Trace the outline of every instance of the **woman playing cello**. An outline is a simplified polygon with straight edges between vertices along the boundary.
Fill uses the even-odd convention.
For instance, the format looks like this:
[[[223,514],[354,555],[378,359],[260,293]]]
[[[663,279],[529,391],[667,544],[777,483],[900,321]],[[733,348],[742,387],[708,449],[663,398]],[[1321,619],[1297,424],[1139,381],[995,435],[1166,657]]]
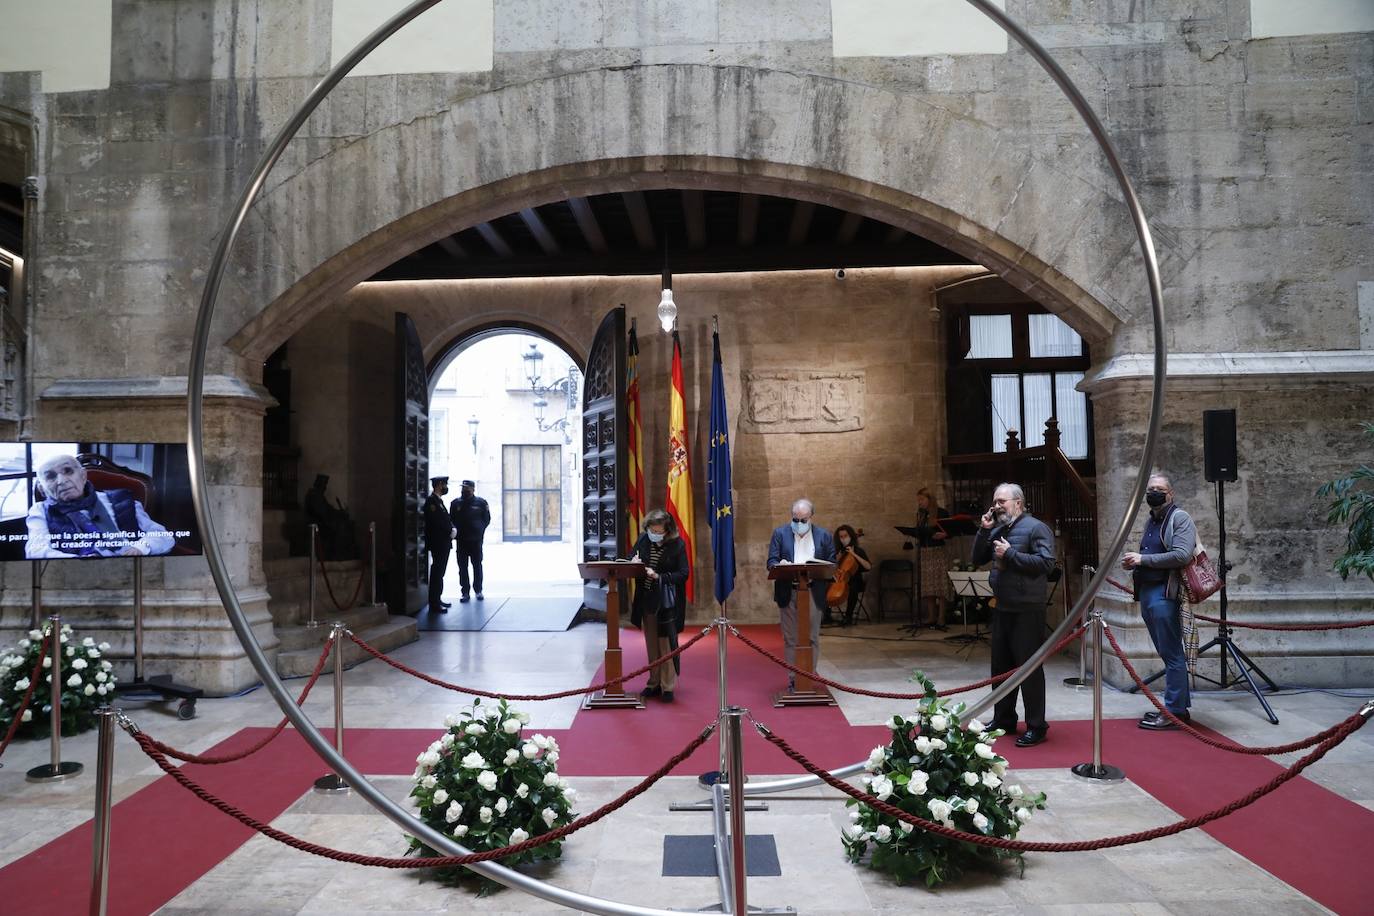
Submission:
[[[835,532],[837,573],[836,579],[827,593],[827,604],[821,626],[851,626],[854,622],[855,609],[866,585],[865,573],[872,569],[867,552],[859,545],[860,534],[851,526],[846,524],[838,527]],[[841,601],[845,602],[845,613],[842,621],[836,621],[832,614],[831,606],[838,608]],[[846,586],[843,590],[837,586]]]

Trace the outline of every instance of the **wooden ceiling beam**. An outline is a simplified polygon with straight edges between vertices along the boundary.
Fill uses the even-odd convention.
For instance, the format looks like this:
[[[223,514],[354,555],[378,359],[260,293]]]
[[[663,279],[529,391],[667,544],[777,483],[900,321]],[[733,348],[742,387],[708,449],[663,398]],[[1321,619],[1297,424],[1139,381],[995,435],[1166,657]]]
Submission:
[[[556,255],[561,253],[561,247],[557,240],[535,208],[524,208],[519,211],[520,217],[544,252],[549,255]]]
[[[742,247],[751,247],[756,240],[760,202],[758,196],[754,194],[740,194],[739,199],[737,238],[737,244]]]
[[[682,190],[682,198],[686,227],[688,249],[701,249],[706,246],[707,232],[704,193],[700,190]]]
[[[846,245],[852,243],[864,219],[861,214],[850,211],[845,213],[835,237],[835,244]]]
[[[806,242],[815,208],[815,204],[808,201],[795,201],[788,233],[788,245],[799,246]]]
[[[502,237],[497,229],[489,222],[482,222],[475,227],[483,239],[498,256],[505,258],[514,257],[514,251],[506,240]]]
[[[635,191],[631,192],[623,192],[622,196],[638,247],[645,251],[651,251],[656,247],[654,229],[647,202],[643,192]]]
[[[608,252],[608,246],[603,232],[594,211],[586,197],[572,197],[567,201],[576,222],[590,250],[596,253],[604,253]]]

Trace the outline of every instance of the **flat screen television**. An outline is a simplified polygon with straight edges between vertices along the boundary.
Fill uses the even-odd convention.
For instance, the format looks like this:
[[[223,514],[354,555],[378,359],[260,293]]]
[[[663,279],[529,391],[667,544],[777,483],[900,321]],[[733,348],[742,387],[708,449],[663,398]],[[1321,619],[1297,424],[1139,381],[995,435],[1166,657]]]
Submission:
[[[0,560],[92,559],[139,556],[189,556],[203,553],[192,501],[185,443],[119,443],[83,442],[0,442]]]

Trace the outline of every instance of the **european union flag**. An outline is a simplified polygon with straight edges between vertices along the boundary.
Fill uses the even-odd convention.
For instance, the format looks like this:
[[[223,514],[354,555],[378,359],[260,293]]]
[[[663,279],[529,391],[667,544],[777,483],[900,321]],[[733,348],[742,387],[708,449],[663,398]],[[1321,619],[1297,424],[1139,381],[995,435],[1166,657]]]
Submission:
[[[708,468],[708,514],[714,560],[714,597],[722,605],[733,590],[736,571],[731,463],[728,432],[728,423],[719,337],[718,332],[713,331],[713,365]]]

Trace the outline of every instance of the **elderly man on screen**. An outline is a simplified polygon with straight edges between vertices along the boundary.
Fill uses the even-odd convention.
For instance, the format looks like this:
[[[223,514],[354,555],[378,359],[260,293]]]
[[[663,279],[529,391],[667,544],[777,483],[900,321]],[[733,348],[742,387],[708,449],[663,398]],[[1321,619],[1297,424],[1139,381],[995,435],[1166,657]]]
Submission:
[[[86,471],[73,456],[58,456],[40,465],[37,477],[38,487],[44,498],[30,508],[27,518],[28,537],[24,555],[29,559],[84,557],[148,556],[168,554],[175,545],[175,538],[165,527],[151,520],[143,506],[130,491],[123,489],[97,491],[88,480]]]

